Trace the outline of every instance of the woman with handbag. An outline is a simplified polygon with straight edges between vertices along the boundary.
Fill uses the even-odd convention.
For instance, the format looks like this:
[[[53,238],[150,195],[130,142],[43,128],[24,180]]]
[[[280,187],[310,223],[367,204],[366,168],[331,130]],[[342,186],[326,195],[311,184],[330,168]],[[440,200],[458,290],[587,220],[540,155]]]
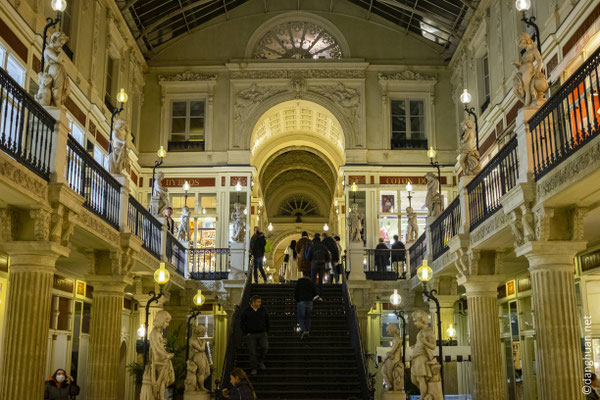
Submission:
[[[296,251],[296,240],[292,240],[289,246],[285,249],[284,254],[284,261],[285,267],[284,278],[287,283],[292,282],[298,280],[298,259]]]

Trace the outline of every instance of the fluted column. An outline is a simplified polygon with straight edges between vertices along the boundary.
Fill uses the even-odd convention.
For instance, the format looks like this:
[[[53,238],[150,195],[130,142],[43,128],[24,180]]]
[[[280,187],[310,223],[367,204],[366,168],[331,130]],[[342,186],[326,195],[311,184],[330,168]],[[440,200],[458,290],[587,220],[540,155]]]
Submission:
[[[87,400],[110,400],[117,399],[119,358],[120,354],[122,314],[125,283],[121,282],[105,281],[98,282],[92,280],[91,283],[94,287],[94,303],[92,308],[88,359]]]
[[[575,269],[573,260],[576,253],[585,249],[585,243],[576,241],[538,241],[527,243],[518,250],[528,258],[532,285],[532,295],[536,332],[537,379],[539,399],[547,400],[580,400],[584,398],[581,390],[583,379],[580,335],[576,302],[574,275]]]
[[[465,287],[468,307],[468,317],[471,335],[471,347],[474,387],[474,400],[502,400],[506,398],[505,393],[504,376],[502,368],[502,361],[500,335],[498,319],[497,288],[499,281],[498,276],[481,275],[464,278],[458,282]]]
[[[53,279],[56,261],[65,249],[51,242],[31,241],[33,242],[11,242],[9,247],[4,248],[10,255],[10,266],[3,351],[2,385],[0,395],[1,399],[41,399],[43,395],[43,387],[46,376],[48,333],[51,315],[51,306]]]

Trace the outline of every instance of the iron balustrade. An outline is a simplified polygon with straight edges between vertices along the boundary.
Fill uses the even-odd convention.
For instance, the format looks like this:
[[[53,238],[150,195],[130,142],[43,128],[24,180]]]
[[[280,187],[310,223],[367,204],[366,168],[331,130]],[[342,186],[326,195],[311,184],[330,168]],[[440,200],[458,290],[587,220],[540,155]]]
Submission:
[[[230,271],[230,248],[192,248],[188,250],[188,259],[190,266],[190,278],[197,280],[223,280],[227,279]]]
[[[461,222],[461,215],[460,198],[457,196],[441,215],[436,220],[432,222],[430,227],[432,239],[432,252],[433,260],[438,258],[448,250],[447,242],[458,233]]]
[[[142,246],[157,259],[160,260],[162,251],[162,224],[144,207],[132,196],[129,196],[128,209],[127,224],[132,233],[142,239]]]
[[[166,256],[169,261],[175,266],[176,270],[181,276],[185,276],[186,260],[186,247],[182,244],[169,232],[167,232],[166,245]]]
[[[417,240],[409,249],[410,278],[411,277],[415,276],[418,268],[422,263],[424,259],[427,248],[426,234],[424,231]]]
[[[535,180],[538,180],[592,139],[598,135],[600,123],[600,81],[600,49],[598,49],[586,61],[536,113],[528,122],[532,149],[532,157]]]
[[[518,167],[517,142],[516,136],[508,142],[499,152],[473,179],[467,186],[467,190],[469,209],[470,232],[472,231],[502,207],[500,199],[516,185],[519,175]]]
[[[92,212],[100,217],[114,228],[119,230],[120,207],[120,201],[121,185],[70,135],[67,140],[67,152],[66,175],[69,186],[80,195],[85,198],[84,206]]]
[[[0,149],[45,180],[49,182],[51,156],[53,145],[56,121],[47,111],[12,78],[8,74],[4,69],[0,68]]]
[[[391,281],[401,279],[406,279],[406,249],[365,249],[365,261],[364,270],[367,280],[382,281]]]

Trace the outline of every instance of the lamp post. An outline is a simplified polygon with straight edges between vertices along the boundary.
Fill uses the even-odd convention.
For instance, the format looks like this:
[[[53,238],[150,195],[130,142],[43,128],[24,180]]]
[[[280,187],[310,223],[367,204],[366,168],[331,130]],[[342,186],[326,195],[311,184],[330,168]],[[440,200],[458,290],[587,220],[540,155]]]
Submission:
[[[351,190],[353,193],[353,203],[356,203],[356,194],[358,187],[355,181],[351,185]]]
[[[518,11],[522,12],[522,16],[521,20],[529,27],[533,27],[535,32],[531,40],[536,40],[537,47],[540,54],[542,53],[541,46],[541,41],[539,28],[537,24],[535,23],[536,19],[534,16],[527,18],[525,13],[530,10],[531,6],[531,0],[516,0],[515,6]]]
[[[413,189],[413,187],[410,181],[408,181],[408,183],[406,185],[406,190],[408,193],[408,195],[409,207],[412,208],[412,204],[411,201],[412,197],[411,193]]]
[[[157,284],[159,284],[159,291],[158,295],[155,291],[149,291],[150,299],[146,302],[145,313],[144,342],[144,355],[143,359],[144,363],[144,367],[148,361],[148,339],[149,317],[149,312],[150,306],[153,302],[157,302],[164,294],[162,290],[163,286],[169,281],[170,275],[169,271],[165,267],[165,263],[161,261],[159,269],[156,270],[154,274],[154,279]],[[142,330],[140,328],[138,331]]]
[[[449,338],[449,345],[455,345],[455,341],[457,333],[456,329],[453,326],[453,324],[450,324],[450,325],[446,331],[446,333]]]
[[[155,164],[153,168],[152,183],[152,196],[154,196],[154,188],[155,172],[157,168],[163,164],[164,158],[166,155],[166,151],[163,146],[160,146],[159,150],[157,152],[158,160],[155,161]]]
[[[329,229],[329,227],[327,223],[326,222],[323,226],[323,231],[327,232]]]
[[[437,169],[438,175],[438,181],[439,193],[441,196],[441,173],[440,166],[438,161],[434,161],[435,156],[436,158],[437,151],[435,151],[432,145],[429,150],[427,152],[427,156],[429,157],[431,165],[435,167]]]
[[[269,223],[268,228],[267,226],[268,231],[271,231],[269,232],[273,231],[274,228],[272,223]]]
[[[240,193],[242,189],[242,186],[240,180],[238,180],[234,187],[234,188],[237,193],[237,198],[236,202],[239,203],[239,199]]]
[[[186,356],[185,360],[187,361],[189,358],[189,342],[191,334],[191,326],[190,324],[192,320],[202,313],[199,308],[205,303],[205,298],[202,294],[200,289],[198,289],[197,294],[193,298],[193,306],[190,312],[190,314],[187,320],[187,332],[186,339],[187,337],[186,346]]]
[[[49,17],[45,19],[47,23],[43,31],[43,42],[41,59],[40,64],[40,72],[44,73],[44,53],[47,43],[47,33],[48,29],[57,25],[61,20],[61,13],[66,9],[67,5],[66,0],[52,0],[51,5],[52,9],[58,13],[55,19]]]
[[[423,292],[424,300],[434,302],[436,307],[437,321],[438,339],[437,343],[439,351],[440,370],[440,374],[442,390],[442,396],[444,392],[444,384],[443,365],[444,367],[443,350],[442,342],[441,317],[440,306],[439,301],[436,296],[438,292],[434,289],[428,290],[426,285],[428,281],[430,281],[433,276],[433,271],[428,265],[427,260],[423,260],[422,265],[418,268],[417,273],[418,278],[423,284]]]
[[[187,202],[188,192],[190,189],[190,185],[188,181],[186,180],[183,185],[182,187],[184,191],[184,204],[187,208]]]
[[[472,97],[466,88],[460,96],[460,100],[462,104],[463,102],[465,112],[470,115],[474,118],[476,138],[476,145],[478,151],[479,149],[479,139],[478,122],[478,118],[474,107],[469,108],[468,105],[472,100]]]
[[[109,137],[109,154],[112,153],[112,141],[114,121],[115,117],[123,111],[124,105],[128,101],[128,96],[122,87],[117,95],[117,100],[120,105],[121,106],[117,109],[112,110]]]
[[[406,367],[405,362],[406,333],[406,319],[404,315],[404,311],[399,308],[401,301],[401,296],[398,294],[397,289],[394,289],[394,293],[390,297],[390,301],[394,308],[394,312],[398,319],[402,321],[402,359],[403,367]],[[404,368],[405,374],[406,375],[406,368]],[[405,377],[405,383],[406,381],[406,376]]]

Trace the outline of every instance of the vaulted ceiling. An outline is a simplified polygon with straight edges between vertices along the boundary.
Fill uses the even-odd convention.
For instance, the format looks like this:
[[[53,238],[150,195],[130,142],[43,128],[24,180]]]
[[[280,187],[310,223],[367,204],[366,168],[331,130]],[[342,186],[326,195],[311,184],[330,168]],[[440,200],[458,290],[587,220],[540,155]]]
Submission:
[[[324,12],[335,12],[352,3],[364,9],[364,16],[367,20],[377,15],[395,24],[406,33],[421,36],[438,45],[441,51],[445,51],[451,55],[458,44],[472,14],[477,0],[321,0]],[[251,0],[116,0],[118,5],[141,49],[148,56],[158,47],[176,38],[189,33],[194,29],[215,18],[224,15],[228,18],[231,10]],[[276,4],[280,9],[281,0],[263,0],[265,12],[275,11]],[[302,9],[302,0],[297,0],[297,9]]]

